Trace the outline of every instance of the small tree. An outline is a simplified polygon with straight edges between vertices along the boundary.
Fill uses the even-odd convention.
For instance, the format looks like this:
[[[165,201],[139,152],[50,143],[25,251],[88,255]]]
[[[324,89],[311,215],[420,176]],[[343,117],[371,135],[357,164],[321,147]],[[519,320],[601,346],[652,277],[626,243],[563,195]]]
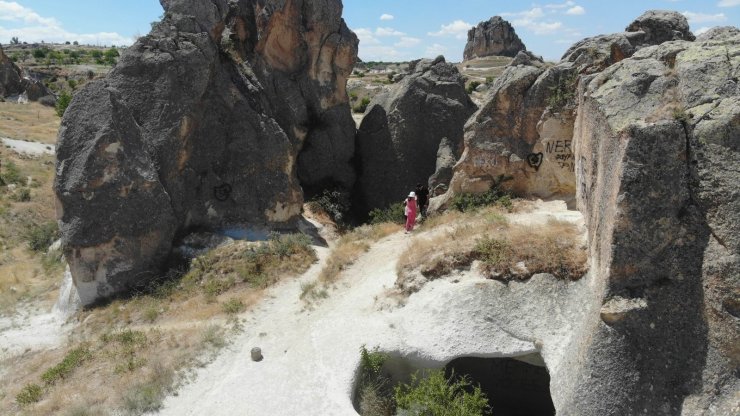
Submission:
[[[34,49],[33,52],[33,57],[36,59],[44,59],[46,56],[46,51],[43,49]]]
[[[63,117],[72,99],[72,96],[66,92],[62,92],[58,98],[55,108],[56,108],[56,113],[59,117]]]
[[[17,37],[12,37],[10,43],[14,45],[16,45],[20,44],[19,38]]]

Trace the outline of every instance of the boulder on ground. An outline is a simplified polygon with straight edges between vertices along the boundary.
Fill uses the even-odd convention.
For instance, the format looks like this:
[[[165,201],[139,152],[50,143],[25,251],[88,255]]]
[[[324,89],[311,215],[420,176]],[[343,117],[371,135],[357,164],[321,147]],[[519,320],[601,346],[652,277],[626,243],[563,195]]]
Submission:
[[[342,1],[285,1],[163,0],[164,18],[124,53],[118,64],[104,80],[90,82],[74,98],[61,124],[55,187],[65,252],[83,303],[87,304],[146,282],[163,270],[174,240],[194,230],[215,230],[234,224],[287,224],[299,217],[303,200],[302,186],[308,192],[331,184],[351,189],[355,180],[352,162],[355,129],[346,92],[346,81],[356,61],[358,40],[341,19]]]

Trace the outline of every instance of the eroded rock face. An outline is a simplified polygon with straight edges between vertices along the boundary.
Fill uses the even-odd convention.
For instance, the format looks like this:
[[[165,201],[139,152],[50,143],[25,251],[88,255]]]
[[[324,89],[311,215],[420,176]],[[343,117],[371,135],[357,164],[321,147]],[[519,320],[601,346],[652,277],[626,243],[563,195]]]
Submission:
[[[518,52],[526,50],[526,47],[517,35],[510,23],[498,16],[494,16],[490,20],[482,22],[468,32],[468,40],[464,50],[464,60],[468,60],[481,57],[492,56],[505,56],[512,57],[516,56]]]
[[[673,40],[682,40],[693,41],[696,37],[690,32],[687,19],[682,14],[672,11],[651,10],[646,12],[628,25],[624,32],[607,35],[601,35],[581,40],[570,47],[563,56],[562,61],[573,62],[578,68],[580,73],[596,73],[615,63],[633,55],[639,49],[648,46],[656,45]]]
[[[589,229],[591,269],[604,303],[577,377],[597,376],[600,382],[579,384],[561,406],[573,414],[593,415],[602,414],[736,414],[738,382],[740,323],[737,306],[740,295],[740,203],[738,196],[740,156],[740,91],[737,81],[740,70],[740,31],[717,31],[694,42],[676,41],[640,50],[634,56],[582,81],[574,139],[577,179],[577,201]]]
[[[10,59],[4,52],[0,45],[0,97],[6,97],[20,94],[24,91],[22,74],[20,70]]]
[[[192,229],[216,229],[234,224],[268,224],[289,223],[299,215],[303,199],[302,186],[308,190],[330,184],[352,188],[355,178],[350,160],[354,152],[354,126],[344,86],[356,59],[358,40],[341,19],[342,1],[216,0],[164,0],[165,18],[131,47],[106,79],[92,83],[76,95],[64,118],[59,136],[56,192],[65,253],[82,300],[86,304],[143,283],[161,270],[175,238]]]
[[[426,184],[436,170],[437,155],[441,142],[446,138],[451,149],[459,148],[462,138],[464,123],[475,110],[475,106],[465,91],[462,77],[455,66],[446,62],[442,56],[434,60],[421,60],[413,64],[408,75],[392,91],[377,95],[368,107],[368,111],[358,131],[356,142],[359,166],[358,181],[356,189],[357,207],[361,214],[375,208],[384,208],[393,203],[400,202],[420,183]]]
[[[430,209],[444,208],[455,195],[462,193],[481,193],[489,190],[501,174],[513,178],[503,186],[517,195],[541,198],[559,198],[574,203],[576,188],[575,155],[572,141],[576,102],[576,88],[582,76],[600,71],[634,54],[643,48],[673,39],[693,39],[685,17],[677,12],[649,11],[638,18],[628,28],[629,32],[606,35],[585,39],[572,46],[558,65],[548,68],[535,56],[522,52],[495,82],[480,109],[465,126],[465,150],[455,167],[448,193],[430,203]]]
[[[48,98],[44,102],[53,104],[57,99],[42,82],[29,78],[23,76],[23,71],[16,65],[11,60],[0,47],[0,97],[6,97],[21,96],[30,101],[39,101],[43,98]]]

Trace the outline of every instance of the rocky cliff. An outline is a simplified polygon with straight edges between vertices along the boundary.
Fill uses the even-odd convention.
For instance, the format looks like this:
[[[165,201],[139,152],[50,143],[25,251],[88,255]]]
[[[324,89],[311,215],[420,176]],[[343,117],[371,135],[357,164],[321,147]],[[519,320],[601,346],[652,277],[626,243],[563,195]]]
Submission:
[[[499,16],[494,16],[490,20],[481,22],[475,27],[471,29],[468,33],[467,43],[464,50],[464,60],[468,60],[480,57],[491,56],[502,56],[515,57],[519,51],[526,51],[526,47],[517,35],[510,23]]]
[[[23,76],[23,71],[6,55],[0,46],[0,97],[24,96],[31,101],[37,101],[44,97],[49,97],[48,102],[53,103],[56,99],[46,87],[43,83]]]
[[[467,122],[465,129],[465,149],[455,168],[448,194],[433,202],[432,207],[444,206],[450,198],[461,193],[481,193],[489,189],[500,174],[510,176],[514,179],[504,185],[517,195],[544,198],[558,197],[572,202],[576,192],[575,159],[572,142],[572,135],[575,117],[576,89],[580,77],[586,74],[596,73],[613,64],[632,55],[642,48],[675,39],[694,40],[685,17],[675,12],[649,11],[638,18],[627,27],[626,32],[588,38],[576,43],[568,50],[559,64],[549,68],[539,59],[522,51],[495,82],[478,112]]]
[[[55,188],[65,254],[83,303],[87,304],[146,282],[161,271],[175,239],[194,229],[215,229],[240,224],[282,224],[292,222],[300,213],[304,189],[311,190],[330,185],[352,188],[355,179],[352,164],[355,128],[344,86],[356,60],[358,41],[342,20],[342,1],[222,0],[162,0],[164,19],[126,51],[107,79],[91,83],[76,95],[63,120],[59,136]]]
[[[568,199],[583,213],[588,231],[590,271],[583,288],[582,320],[573,326],[570,340],[556,344],[564,353],[555,359],[544,354],[551,377],[551,393],[558,413],[585,415],[659,414],[664,415],[737,414],[737,403],[740,330],[740,225],[738,189],[740,182],[740,86],[740,31],[736,28],[717,28],[695,39],[680,13],[649,11],[629,25],[626,32],[586,39],[574,45],[556,66],[547,68],[534,59],[516,60],[495,83],[485,103],[465,126],[465,151],[455,166],[449,193],[433,201],[437,207],[445,204],[445,198],[465,192],[485,192],[500,173],[515,176],[508,189],[521,195]],[[543,337],[543,352],[554,347]]]
[[[584,213],[589,231],[592,271],[603,295],[600,314],[579,375],[610,374],[596,383],[580,384],[567,406],[577,414],[736,414],[738,381],[735,372],[740,362],[737,346],[740,339],[738,300],[740,296],[740,200],[737,196],[740,182],[740,89],[737,80],[740,70],[740,32],[735,27],[708,32],[694,42],[676,41],[642,49],[632,56],[581,82],[573,143],[576,160],[578,207]]]
[[[356,191],[357,208],[361,214],[375,208],[384,208],[393,203],[401,202],[418,183],[426,183],[436,170],[437,155],[441,142],[458,154],[462,142],[463,126],[468,117],[475,111],[475,106],[465,91],[463,79],[455,66],[446,62],[442,56],[432,60],[426,59],[412,63],[409,74],[391,91],[380,94],[369,104],[367,112],[358,131],[356,143],[359,169]]]
[[[10,59],[4,52],[0,45],[0,97],[4,97],[21,94],[23,91],[23,80],[21,71]]]

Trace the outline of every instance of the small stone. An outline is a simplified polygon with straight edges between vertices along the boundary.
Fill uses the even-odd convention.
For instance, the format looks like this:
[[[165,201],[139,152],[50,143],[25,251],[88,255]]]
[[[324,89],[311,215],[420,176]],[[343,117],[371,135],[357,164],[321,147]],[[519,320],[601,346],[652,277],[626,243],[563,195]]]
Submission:
[[[251,357],[252,361],[259,362],[263,360],[263,356],[261,350],[261,348],[257,347],[255,347],[251,349]]]

